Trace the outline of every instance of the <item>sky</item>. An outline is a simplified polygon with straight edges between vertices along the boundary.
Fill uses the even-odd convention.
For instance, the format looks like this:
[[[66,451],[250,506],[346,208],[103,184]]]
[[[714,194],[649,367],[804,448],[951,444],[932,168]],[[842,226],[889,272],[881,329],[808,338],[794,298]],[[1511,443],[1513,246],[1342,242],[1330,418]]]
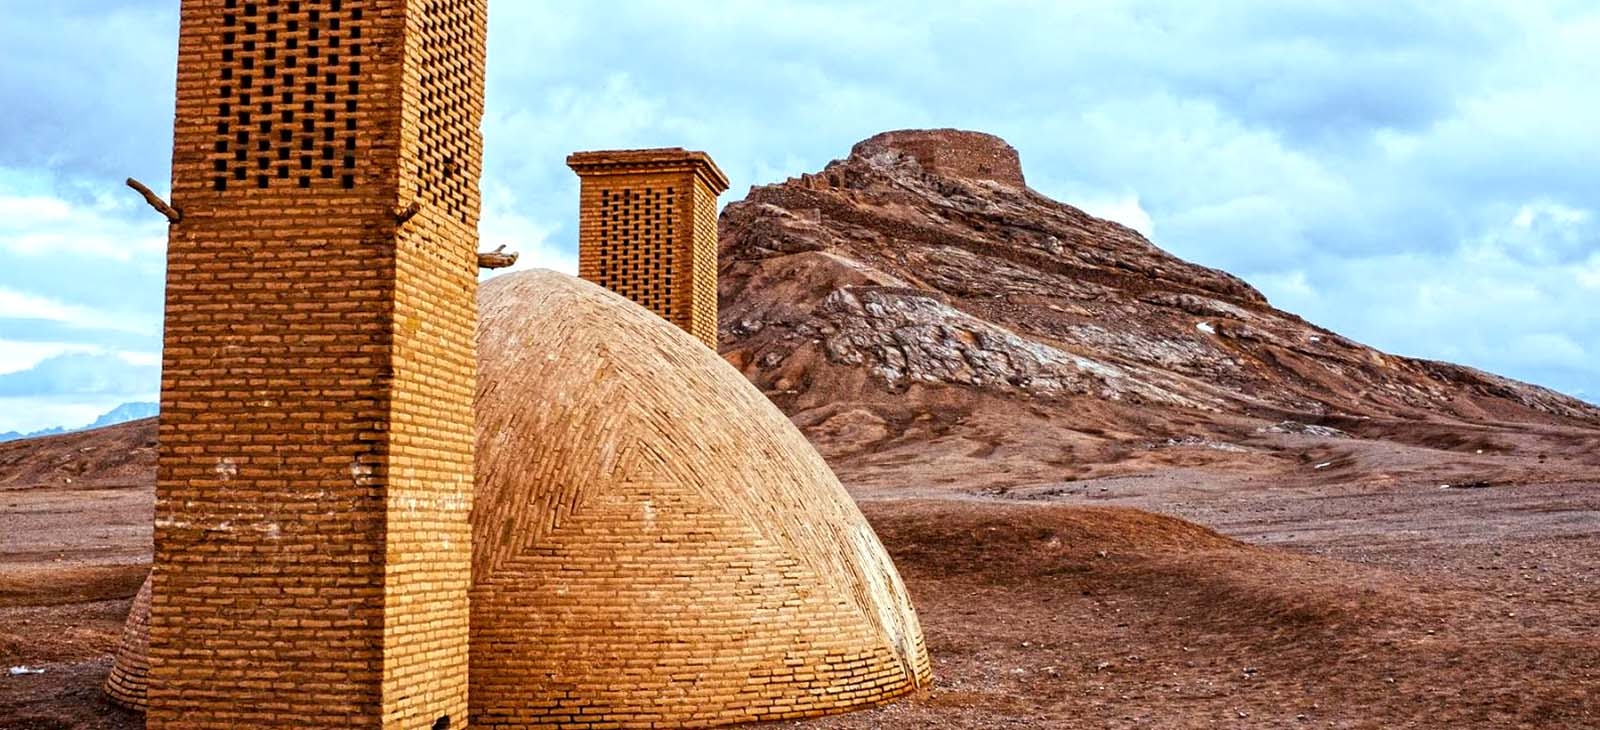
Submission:
[[[807,0],[491,0],[482,238],[521,252],[524,266],[575,270],[577,180],[563,162],[572,150],[680,145],[709,152],[734,181],[723,203],[742,198],[749,187],[816,170],[875,132],[898,128],[955,127],[997,133],[1019,149],[1029,184],[1039,192],[1135,227],[1167,251],[1244,277],[1278,306],[1359,341],[1399,354],[1460,362],[1600,402],[1600,93],[1600,9],[1585,1],[1221,0],[1206,3],[1142,0]],[[130,175],[165,193],[169,175],[179,0],[0,0],[0,432],[87,423],[121,402],[157,399],[166,222],[121,184]]]

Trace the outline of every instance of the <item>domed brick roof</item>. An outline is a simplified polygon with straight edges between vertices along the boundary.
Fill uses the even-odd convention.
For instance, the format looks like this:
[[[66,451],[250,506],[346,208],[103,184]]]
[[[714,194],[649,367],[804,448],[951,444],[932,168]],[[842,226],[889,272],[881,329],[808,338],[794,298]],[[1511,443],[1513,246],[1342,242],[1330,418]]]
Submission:
[[[105,684],[106,693],[119,704],[134,709],[143,709],[146,705],[146,681],[148,669],[148,624],[152,586],[151,580],[147,578],[136,595],[122,633],[111,671]]]
[[[912,605],[890,560],[851,498],[800,432],[743,376],[697,340],[623,297],[576,278],[545,270],[499,276],[480,287],[478,421],[470,675],[472,723],[477,726],[547,727],[567,723],[646,727],[670,724],[708,725],[824,714],[877,704],[930,681],[929,661]],[[135,664],[118,654],[118,679],[107,690],[127,701]]]

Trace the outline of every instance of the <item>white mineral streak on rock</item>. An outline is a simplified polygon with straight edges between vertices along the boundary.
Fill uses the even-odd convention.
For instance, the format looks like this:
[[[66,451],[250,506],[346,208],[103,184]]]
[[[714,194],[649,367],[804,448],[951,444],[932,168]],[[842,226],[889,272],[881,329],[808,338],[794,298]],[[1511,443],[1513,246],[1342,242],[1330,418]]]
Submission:
[[[831,362],[867,366],[894,387],[912,383],[955,384],[984,388],[1019,389],[1043,395],[1092,394],[1117,400],[1130,393],[1145,400],[1194,406],[1197,402],[1143,381],[1122,367],[1066,351],[1024,337],[955,308],[937,298],[909,291],[877,287],[848,287],[834,291],[819,305],[818,314],[827,323],[817,325],[819,331],[830,331],[823,344]]]

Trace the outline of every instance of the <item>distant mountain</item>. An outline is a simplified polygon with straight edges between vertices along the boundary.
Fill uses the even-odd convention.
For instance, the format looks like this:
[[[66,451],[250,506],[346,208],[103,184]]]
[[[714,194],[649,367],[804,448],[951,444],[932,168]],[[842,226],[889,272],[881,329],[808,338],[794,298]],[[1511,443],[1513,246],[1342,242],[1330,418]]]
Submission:
[[[155,417],[159,412],[159,404],[151,402],[133,402],[122,404],[97,418],[93,423],[75,428],[68,428],[60,426],[43,429],[27,433],[13,431],[0,433],[0,442],[61,434],[104,427],[141,419]]]
[[[160,404],[151,402],[134,402],[123,404],[96,419],[93,423],[85,427],[87,429],[98,428],[141,419],[158,416]]]
[[[14,431],[0,433],[0,442],[4,442],[24,439],[38,437],[62,434],[68,431],[62,427],[53,427],[36,431],[26,433]]]

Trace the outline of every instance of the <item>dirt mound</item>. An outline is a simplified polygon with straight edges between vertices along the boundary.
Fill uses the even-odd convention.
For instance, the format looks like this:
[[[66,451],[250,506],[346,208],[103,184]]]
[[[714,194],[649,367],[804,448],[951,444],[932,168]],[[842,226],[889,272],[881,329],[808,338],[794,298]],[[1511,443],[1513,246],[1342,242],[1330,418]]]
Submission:
[[[989,498],[868,500],[861,506],[898,566],[918,608],[935,663],[934,689],[885,709],[803,725],[818,728],[940,727],[945,728],[1474,727],[1589,727],[1599,721],[1592,699],[1600,689],[1599,591],[1595,590],[1597,492],[1589,485],[1453,491],[1424,486],[1406,493],[1354,479],[1295,489],[1274,482],[1212,481],[1192,470],[1167,466],[1160,477],[1108,477],[1085,483],[1108,486],[999,490]],[[143,564],[108,564],[116,555],[148,555],[147,537],[113,530],[127,510],[106,509],[100,493],[48,484],[0,493],[22,505],[45,504],[57,521],[30,534],[76,547],[61,560],[56,552],[3,552],[0,563],[0,666],[26,666],[46,673],[0,678],[0,727],[140,728],[142,718],[106,703],[99,689]],[[1052,501],[1135,497],[1160,508],[1196,514],[1223,532],[1177,518],[1126,508],[1063,506]],[[136,493],[148,523],[148,484]],[[1164,446],[1150,453],[1165,454],[1191,446]]]
[[[103,428],[58,435],[0,443],[0,490],[47,484],[71,484],[87,487],[127,484],[153,484],[157,419],[150,418]]]
[[[1271,626],[1275,635],[1336,631],[1356,620],[1379,621],[1395,599],[1376,587],[1364,593],[1342,580],[1304,580],[1308,575],[1324,579],[1349,577],[1348,571],[1304,557],[1248,545],[1188,521],[1133,509],[994,504],[972,505],[949,501],[867,502],[885,543],[895,545],[895,558],[905,571],[920,571],[927,580],[960,581],[1057,593],[1067,582],[1079,590],[1117,592],[1150,608],[1178,611],[1189,620],[1214,627]]]
[[[1583,632],[1584,621],[1571,615],[1517,619],[1532,606],[1475,585],[1416,581],[1391,572],[1245,545],[1181,521],[1128,510],[886,500],[863,505],[911,586],[935,657],[936,688],[906,703],[852,716],[788,725],[810,728],[1015,728],[1588,727],[1600,718],[1591,698],[1600,688],[1600,668],[1593,662],[1600,640]],[[1595,595],[1582,593],[1562,610],[1596,605]]]

